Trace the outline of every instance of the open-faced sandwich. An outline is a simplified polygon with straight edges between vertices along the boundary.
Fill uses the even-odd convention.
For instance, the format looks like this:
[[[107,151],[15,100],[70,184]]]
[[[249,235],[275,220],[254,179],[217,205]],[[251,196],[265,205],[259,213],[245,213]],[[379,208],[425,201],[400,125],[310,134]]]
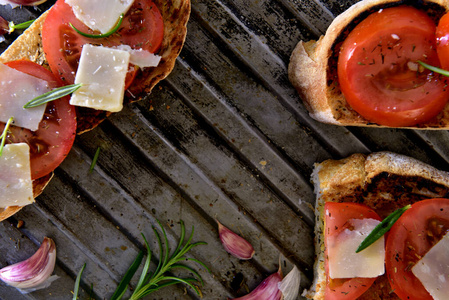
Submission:
[[[57,0],[55,4],[43,14],[0,55],[0,82],[2,86],[0,100],[0,134],[5,145],[0,146],[3,152],[0,158],[0,195],[0,221],[14,214],[24,206],[33,202],[51,179],[53,170],[61,163],[70,150],[76,135],[94,128],[112,113],[120,110],[123,105],[145,98],[156,84],[171,72],[185,40],[187,23],[190,13],[190,0],[161,1],[156,0]],[[49,102],[37,101],[40,105],[29,108],[23,108],[31,100],[48,92],[53,96],[55,92],[62,93],[73,91],[72,95]]]
[[[418,300],[446,299],[449,294],[449,252],[447,251],[449,244],[449,174],[409,157],[389,152],[378,152],[369,155],[355,154],[342,160],[329,160],[316,164],[312,176],[316,194],[315,260],[313,284],[309,290],[304,291],[303,296],[312,299],[387,299]],[[380,233],[366,249],[357,252],[359,247],[372,231]],[[381,231],[392,225],[391,229],[385,233]]]
[[[449,70],[449,47],[448,43],[449,27],[449,1],[435,0],[413,1],[383,0],[363,0],[355,4],[334,19],[325,34],[316,41],[300,41],[292,53],[289,65],[289,78],[301,97],[312,118],[325,123],[346,126],[392,127],[422,129],[449,129],[449,123],[449,78],[440,74],[443,69]]]

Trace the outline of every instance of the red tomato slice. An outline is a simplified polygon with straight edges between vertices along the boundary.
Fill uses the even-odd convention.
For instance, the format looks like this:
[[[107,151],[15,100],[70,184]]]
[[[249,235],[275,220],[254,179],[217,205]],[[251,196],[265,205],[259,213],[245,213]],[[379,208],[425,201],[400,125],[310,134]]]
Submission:
[[[439,21],[436,31],[437,47],[437,52],[441,63],[441,67],[446,70],[449,70],[449,13],[446,13]]]
[[[397,127],[410,126],[425,122],[436,116],[443,108],[449,98],[449,91],[446,78],[419,67],[416,61],[420,60],[434,66],[440,65],[436,49],[435,31],[436,27],[433,21],[423,12],[409,6],[401,6],[385,9],[370,15],[352,30],[342,45],[339,56],[338,65],[338,76],[341,89],[350,106],[369,121],[382,125]]]
[[[414,275],[411,270],[414,264],[435,244],[436,244],[449,229],[449,199],[444,199],[440,198],[424,200],[416,203],[400,217],[390,230],[386,245],[386,270],[392,290],[402,299],[429,300],[433,299],[420,282]]]
[[[43,119],[40,123],[37,131],[32,131],[22,128],[13,126],[8,129],[12,132],[8,135],[7,143],[13,143],[26,142],[30,147],[30,159],[32,180],[37,179],[51,173],[62,162],[69,152],[73,144],[76,134],[76,118],[75,109],[69,103],[69,97],[65,97],[48,103]],[[8,66],[20,71],[47,81],[51,88],[59,86],[58,79],[50,71],[39,65],[29,61],[22,60],[5,63]],[[0,122],[0,131],[3,131],[5,124]]]
[[[110,47],[125,44],[134,49],[142,49],[154,53],[159,49],[163,39],[164,31],[164,26],[162,17],[156,5],[150,0],[136,0],[125,16],[121,26],[115,34],[105,38],[87,38],[77,33],[68,25],[72,23],[75,27],[83,32],[92,34],[94,32],[76,18],[71,7],[62,0],[58,0],[48,13],[42,29],[42,36],[43,48],[50,67],[54,74],[59,74],[59,76],[66,84],[70,84],[74,83],[75,73],[77,69],[82,47],[85,43]],[[125,83],[126,89],[130,85],[137,72],[137,67],[131,66]]]
[[[381,220],[378,214],[368,206],[356,203],[345,203],[327,202],[325,206],[325,254],[326,281],[325,300],[344,300],[355,299],[363,294],[374,282],[377,278],[362,278],[340,279],[333,279],[328,276],[329,272],[328,268],[327,251],[327,240],[326,236],[331,236],[339,233],[343,230],[348,227],[347,221],[351,219],[359,219],[370,218],[378,220]]]

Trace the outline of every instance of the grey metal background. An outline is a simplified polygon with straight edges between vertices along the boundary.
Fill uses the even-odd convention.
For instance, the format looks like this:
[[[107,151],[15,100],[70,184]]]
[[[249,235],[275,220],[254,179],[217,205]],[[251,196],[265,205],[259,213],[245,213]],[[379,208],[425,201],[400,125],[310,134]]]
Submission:
[[[356,152],[368,153],[373,151],[388,150],[411,156],[449,172],[448,135],[446,131],[422,131],[387,129],[347,128],[321,124],[311,119],[288,80],[286,70],[290,54],[299,39],[309,40],[323,33],[333,18],[356,1],[232,0],[193,0],[186,43],[171,75],[156,87],[146,100],[126,107],[92,131],[77,137],[73,150],[56,172],[53,180],[37,201],[0,225],[0,267],[25,259],[35,252],[44,236],[53,237],[57,246],[57,266],[54,272],[61,277],[48,288],[23,296],[14,289],[0,283],[0,299],[71,299],[76,274],[83,264],[87,264],[82,280],[82,287],[87,291],[93,283],[95,298],[108,300],[122,276],[143,245],[141,231],[147,236],[157,256],[157,247],[151,227],[157,218],[164,224],[173,246],[179,235],[179,220],[183,219],[189,232],[195,226],[194,241],[206,241],[209,245],[196,248],[190,254],[208,264],[211,274],[196,265],[205,282],[202,290],[204,299],[224,299],[245,294],[278,268],[280,257],[286,261],[282,265],[287,272],[294,263],[302,272],[302,289],[311,283],[313,258],[313,190],[309,178],[314,163],[330,158],[342,158]],[[219,242],[215,219],[247,238],[254,246],[256,253],[251,261],[239,261],[226,253]],[[179,286],[159,291],[147,299],[198,299],[191,289]],[[18,11],[1,8],[1,15],[20,22],[41,12],[33,9]],[[88,170],[97,147],[102,149],[95,171],[89,174]],[[25,225],[19,229],[15,226],[20,219]],[[39,7],[44,10],[53,0]]]

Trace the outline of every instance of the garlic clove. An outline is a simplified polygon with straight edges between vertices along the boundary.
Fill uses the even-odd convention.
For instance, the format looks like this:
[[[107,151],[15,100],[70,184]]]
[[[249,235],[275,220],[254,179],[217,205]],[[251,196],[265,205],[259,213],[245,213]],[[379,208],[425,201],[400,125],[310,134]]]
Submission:
[[[18,6],[36,6],[43,3],[47,1],[48,0],[2,0],[0,3],[1,5],[5,5],[10,4],[12,8],[14,8]]]
[[[281,292],[282,292],[283,296],[283,300],[292,300],[297,299],[297,297],[299,293],[300,283],[300,273],[297,267],[295,265],[294,268],[286,275],[282,281],[278,283],[278,287]]]
[[[229,229],[223,225],[217,220],[216,221],[218,225],[219,236],[222,243],[226,251],[230,254],[240,259],[244,260],[248,260],[252,258],[255,252],[255,251],[251,244],[246,240]]]
[[[267,300],[281,300],[283,295],[278,286],[282,279],[281,267],[277,272],[273,274],[268,277],[261,283],[250,293],[244,296],[238,298],[234,298],[234,300],[250,300],[255,299],[262,300],[260,299]]]
[[[26,260],[0,269],[0,279],[9,285],[21,289],[34,289],[38,287],[42,288],[48,286],[44,283],[48,280],[54,269],[56,260],[56,247],[54,242],[52,239],[45,237],[40,247],[35,254]]]

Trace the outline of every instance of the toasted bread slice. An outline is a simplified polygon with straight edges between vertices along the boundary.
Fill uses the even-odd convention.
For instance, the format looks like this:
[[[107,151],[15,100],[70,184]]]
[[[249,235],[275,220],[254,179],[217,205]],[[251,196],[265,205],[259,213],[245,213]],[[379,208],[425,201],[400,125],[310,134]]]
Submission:
[[[157,54],[162,57],[158,66],[153,68],[147,68],[140,70],[133,83],[133,84],[125,94],[125,103],[133,102],[144,99],[151,91],[157,83],[167,77],[174,67],[175,62],[181,50],[185,40],[187,31],[187,24],[190,14],[191,7],[190,0],[175,0],[170,2],[159,0],[154,0],[154,2],[159,9],[163,18],[164,24],[164,36],[160,50]],[[25,59],[32,61],[49,68],[42,47],[41,29],[48,12],[47,10],[5,50],[0,56],[0,64],[14,60]],[[78,134],[85,132],[94,128],[100,124],[104,119],[110,115],[110,112],[95,110],[87,108],[77,108],[77,130]],[[52,177],[52,173],[46,176],[33,181],[33,189],[34,197],[40,195]],[[14,206],[15,207],[0,208],[0,222],[19,211],[22,207]]]
[[[134,80],[132,85],[125,94],[125,103],[134,102],[142,99],[147,96],[158,82],[167,77],[172,70],[186,38],[187,24],[190,14],[190,0],[177,0],[169,2],[160,0],[154,0],[154,2],[159,9],[163,18],[164,24],[164,36],[160,50],[157,54],[162,57],[158,66],[153,68],[146,68],[140,71]],[[0,62],[2,63],[19,59],[27,59],[42,65],[47,66],[42,46],[41,29],[48,11],[43,14],[0,55]],[[112,113],[103,111],[86,108],[77,107],[77,132],[82,133],[96,127],[106,118]]]
[[[378,152],[368,155],[356,154],[341,160],[329,160],[316,164],[312,175],[316,196],[315,250],[316,258],[314,268],[314,279],[313,284],[309,290],[304,291],[303,296],[315,300],[324,299],[326,280],[324,261],[324,203],[329,202],[354,202],[366,204],[372,208],[383,218],[395,210],[408,204],[430,198],[449,198],[449,173],[441,171],[418,160],[405,156],[389,152]],[[391,290],[387,279],[384,274],[378,278],[368,291],[358,299],[399,299]]]
[[[298,92],[313,119],[325,123],[344,126],[354,126],[387,127],[371,123],[360,115],[350,107],[340,89],[337,76],[337,65],[339,49],[339,45],[356,24],[371,13],[390,6],[413,3],[395,0],[364,0],[355,4],[334,19],[324,35],[320,37],[318,41],[299,42],[292,53],[288,69],[289,79]],[[449,8],[449,2],[441,0],[427,0],[425,1],[416,1],[420,8],[437,21]],[[449,129],[449,101],[439,115],[430,121],[406,128],[421,129]]]

